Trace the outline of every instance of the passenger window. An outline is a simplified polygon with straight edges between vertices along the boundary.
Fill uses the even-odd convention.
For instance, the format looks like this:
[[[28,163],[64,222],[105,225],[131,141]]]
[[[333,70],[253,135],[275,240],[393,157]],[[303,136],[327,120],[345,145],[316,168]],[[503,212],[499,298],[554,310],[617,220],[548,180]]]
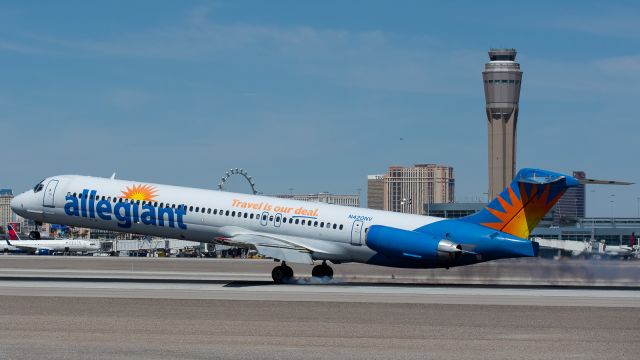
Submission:
[[[343,226],[342,223],[339,227],[340,230],[343,230]]]
[[[250,215],[250,219],[254,219],[254,215],[252,212]]]
[[[237,212],[233,211],[231,214],[232,217],[235,217],[235,213]]]
[[[263,215],[262,218],[263,221],[267,219],[267,215]]]
[[[207,210],[207,214],[211,214],[211,210],[209,207]]]
[[[318,221],[315,221],[314,223],[314,227],[317,227],[318,225]]]
[[[288,218],[284,217],[282,219],[282,223],[286,223],[287,219]]]
[[[273,221],[273,216],[270,216],[269,219],[269,221]]]
[[[299,219],[295,219],[295,224],[299,224]]]
[[[301,222],[301,225],[305,225],[306,220],[305,222],[304,218]]]
[[[82,193],[79,193],[78,196],[79,199],[82,199]]]
[[[333,229],[336,229],[337,228],[337,224],[333,224]]]
[[[327,223],[326,226],[327,228],[331,228],[331,224],[329,223]]]
[[[321,222],[320,225],[321,228],[325,227],[324,226],[324,222]]]
[[[226,210],[225,215],[225,216],[229,216],[229,210]]]
[[[213,209],[213,214],[216,215],[217,213],[217,209]]]
[[[199,207],[196,207],[195,210],[196,213],[199,212]]]
[[[312,225],[312,221],[310,219],[308,222],[308,226],[311,226]]]
[[[189,209],[190,212],[194,211],[193,210],[193,206],[190,206]]]
[[[248,218],[248,213],[244,213],[244,217],[245,219]]]
[[[238,212],[237,215],[240,219],[242,216],[242,212]]]

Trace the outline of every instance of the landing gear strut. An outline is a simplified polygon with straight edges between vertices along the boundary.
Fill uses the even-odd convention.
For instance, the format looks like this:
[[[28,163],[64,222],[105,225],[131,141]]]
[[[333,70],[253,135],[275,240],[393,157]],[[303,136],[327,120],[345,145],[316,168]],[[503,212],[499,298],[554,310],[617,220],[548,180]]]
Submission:
[[[276,284],[281,284],[290,281],[293,277],[294,273],[292,268],[286,265],[286,264],[283,260],[282,264],[276,267],[272,270],[272,278]]]
[[[315,266],[312,270],[312,275],[313,277],[324,278],[328,278],[330,281],[333,277],[333,270],[330,266],[326,264],[326,261],[322,261],[324,262],[320,265]]]

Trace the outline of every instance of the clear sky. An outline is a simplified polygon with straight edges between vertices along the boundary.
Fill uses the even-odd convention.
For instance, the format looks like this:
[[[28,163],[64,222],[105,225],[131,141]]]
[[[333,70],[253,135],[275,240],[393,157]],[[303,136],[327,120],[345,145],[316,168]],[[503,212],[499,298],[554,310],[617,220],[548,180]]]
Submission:
[[[491,1],[128,1],[3,1],[0,5],[0,124],[4,164],[0,177],[0,186],[22,192],[44,177],[65,173],[109,176],[116,170],[119,178],[200,187],[214,188],[227,168],[242,167],[251,173],[264,193],[313,192],[366,193],[366,175],[384,173],[388,165],[445,164],[455,167],[457,201],[481,199],[487,187],[486,117],[481,73],[489,47],[515,47],[524,73],[518,127],[517,166],[546,168],[557,171],[585,170],[590,177],[640,182],[640,20],[638,2],[566,1],[507,2]],[[613,216],[637,216],[640,185],[625,187],[594,187],[588,190],[588,215]],[[249,188],[236,178],[230,188],[245,191]]]

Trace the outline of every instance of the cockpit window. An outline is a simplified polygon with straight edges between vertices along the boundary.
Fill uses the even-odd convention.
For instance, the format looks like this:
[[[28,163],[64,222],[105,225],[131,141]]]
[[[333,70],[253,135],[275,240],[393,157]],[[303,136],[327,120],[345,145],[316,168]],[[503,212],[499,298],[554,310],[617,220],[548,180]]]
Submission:
[[[40,182],[33,188],[34,192],[34,193],[38,193],[40,191],[44,188],[43,182],[45,181],[43,180]]]

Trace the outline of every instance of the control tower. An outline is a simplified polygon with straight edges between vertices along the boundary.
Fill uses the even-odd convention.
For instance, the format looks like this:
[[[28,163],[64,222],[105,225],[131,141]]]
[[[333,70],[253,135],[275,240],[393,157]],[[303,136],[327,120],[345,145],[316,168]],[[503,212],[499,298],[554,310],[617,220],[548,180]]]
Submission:
[[[483,75],[486,104],[486,111],[488,123],[488,163],[489,185],[488,193],[489,201],[502,192],[510,183],[515,175],[516,134],[522,73],[519,64],[515,61],[516,49],[491,49],[488,53],[490,60],[484,67]]]

